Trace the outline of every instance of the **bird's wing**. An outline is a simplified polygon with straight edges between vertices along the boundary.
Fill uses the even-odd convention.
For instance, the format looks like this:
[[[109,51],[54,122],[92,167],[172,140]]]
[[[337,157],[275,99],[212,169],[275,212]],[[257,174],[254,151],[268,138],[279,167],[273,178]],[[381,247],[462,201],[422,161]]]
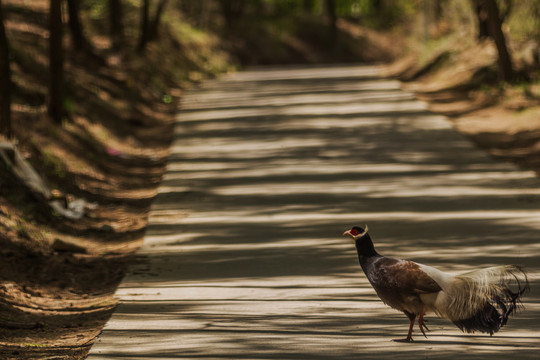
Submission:
[[[422,269],[420,265],[412,261],[394,259],[392,258],[384,258],[384,260],[379,262],[376,267],[378,272],[383,274],[388,286],[395,288],[398,291],[421,294],[426,293],[433,293],[441,290],[441,286],[430,276]]]
[[[428,274],[421,270],[419,265],[411,261],[401,260],[390,258],[380,257],[369,266],[366,272],[367,276],[378,295],[384,303],[398,310],[413,314],[418,314],[424,310],[425,306],[421,299],[425,296],[436,298],[438,292],[442,289]]]
[[[402,275],[404,279],[404,283],[409,285],[413,290],[414,292],[419,294],[424,293],[432,293],[440,291],[441,289],[440,285],[430,276],[424,271],[421,268],[418,264],[412,261],[405,261],[406,264],[402,267],[404,271],[403,271]]]

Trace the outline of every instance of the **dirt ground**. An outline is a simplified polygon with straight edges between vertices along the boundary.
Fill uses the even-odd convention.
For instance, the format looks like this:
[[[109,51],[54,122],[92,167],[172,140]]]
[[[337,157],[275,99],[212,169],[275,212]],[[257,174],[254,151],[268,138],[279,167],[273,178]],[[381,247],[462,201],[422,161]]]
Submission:
[[[431,60],[420,66],[417,56],[403,57],[392,63],[381,67],[383,75],[395,77],[404,81],[403,88],[413,92],[420,99],[426,102],[432,112],[447,116],[453,123],[455,128],[488,152],[493,157],[501,161],[513,162],[524,168],[540,173],[540,84],[538,80],[538,64],[527,64],[516,55],[515,62],[517,78],[513,84],[499,84],[496,66],[496,50],[492,42],[487,41],[482,43],[474,44],[449,55],[451,59],[442,64],[437,63],[438,54],[434,53]]]
[[[466,136],[490,154],[494,158],[500,161],[515,163],[522,168],[534,171],[540,175],[540,99],[539,95],[527,96],[521,89],[511,88],[507,89],[502,93],[488,93],[476,90],[464,91],[448,89],[427,93],[418,90],[418,86],[412,84],[407,87],[415,91],[418,97],[428,103],[431,111],[445,115],[452,121],[456,129]],[[540,94],[539,86],[531,86],[535,94]]]
[[[6,172],[1,173],[0,222],[0,329],[0,358],[34,359],[53,358],[82,359],[113,310],[116,303],[112,296],[129,263],[136,260],[131,255],[141,242],[144,235],[149,207],[164,168],[166,152],[170,131],[161,132],[162,145],[156,146],[154,158],[123,152],[123,160],[113,156],[102,155],[95,165],[99,166],[101,171],[84,168],[84,175],[72,171],[61,179],[73,185],[59,186],[65,193],[61,197],[83,197],[96,206],[80,221],[60,219],[22,187]],[[61,151],[84,151],[80,143],[73,147],[49,147]],[[40,146],[44,140],[36,138],[34,144]],[[33,154],[34,161],[40,155]],[[99,181],[106,176],[106,182]]]
[[[116,303],[112,296],[129,263],[137,260],[131,255],[141,242],[144,235],[149,207],[164,169],[169,139],[172,114],[162,110],[163,122],[151,125],[146,130],[155,130],[154,144],[147,145],[145,150],[152,152],[152,156],[137,154],[139,148],[123,149],[119,158],[116,150],[111,154],[101,154],[94,164],[97,168],[80,167],[80,173],[72,169],[56,180],[63,182],[56,189],[63,200],[74,197],[87,199],[93,206],[82,220],[59,219],[43,202],[38,200],[4,170],[0,176],[0,255],[2,259],[0,263],[0,358],[34,359],[53,358],[82,359],[113,310]],[[48,137],[35,137],[32,145],[62,153],[73,160],[72,154],[85,152],[83,143],[74,141],[68,147],[64,144],[47,146]],[[40,155],[34,152],[30,156],[34,163],[45,165],[39,172],[52,173],[45,162],[39,162]],[[60,135],[69,143],[71,134],[67,131]],[[146,103],[148,110],[152,104]],[[84,156],[75,159],[80,161]]]
[[[0,358],[34,359],[51,358],[82,359],[113,310],[116,303],[112,296],[129,263],[137,260],[131,255],[141,242],[144,235],[149,207],[163,171],[170,131],[160,133],[161,145],[154,145],[156,154],[152,158],[123,152],[124,158],[103,154],[97,163],[102,169],[94,171],[84,168],[84,174],[71,173],[62,179],[74,185],[59,187],[70,196],[83,197],[96,206],[80,221],[58,219],[42,202],[38,201],[4,171],[0,176],[1,193],[0,200],[0,327]],[[84,151],[79,144],[70,151]],[[106,176],[106,181],[99,180]]]
[[[4,170],[0,176],[0,255],[2,259],[0,263],[0,358],[35,359],[51,358],[58,359],[76,359],[83,358],[113,310],[116,303],[112,296],[129,263],[138,260],[132,256],[144,236],[149,208],[164,169],[170,133],[172,114],[168,109],[161,109],[155,115],[162,120],[146,127],[147,131],[155,132],[153,144],[145,143],[145,151],[153,155],[141,155],[139,146],[125,146],[121,151],[111,147],[105,147],[97,159],[89,159],[82,155],[86,150],[83,142],[75,141],[71,132],[57,129],[58,135],[65,143],[46,144],[51,138],[35,136],[32,140],[33,149],[28,143],[20,143],[41,173],[45,173],[58,182],[55,188],[61,199],[84,198],[93,205],[82,220],[59,219],[42,201],[38,200]],[[74,161],[93,160],[93,168],[86,166],[70,168],[60,178],[55,176],[36,148],[57,152]],[[147,102],[141,105],[149,111],[154,104]]]
[[[18,150],[35,168],[57,199],[65,203],[84,198],[88,205],[84,218],[72,221],[55,213],[44,199],[27,188],[2,164],[0,168],[0,359],[83,359],[116,305],[113,294],[129,263],[139,260],[133,256],[144,236],[149,208],[165,167],[173,120],[178,98],[167,82],[167,77],[155,71],[157,67],[134,56],[127,57],[121,52],[109,52],[98,35],[91,40],[95,46],[92,54],[72,52],[66,37],[66,105],[70,114],[61,125],[50,123],[45,108],[46,90],[47,2],[41,0],[7,1],[1,3],[7,10],[6,26],[11,40],[15,43],[12,66],[14,87],[13,102],[13,126]],[[160,58],[158,50],[151,47],[147,58]],[[163,91],[172,96],[163,101]]]

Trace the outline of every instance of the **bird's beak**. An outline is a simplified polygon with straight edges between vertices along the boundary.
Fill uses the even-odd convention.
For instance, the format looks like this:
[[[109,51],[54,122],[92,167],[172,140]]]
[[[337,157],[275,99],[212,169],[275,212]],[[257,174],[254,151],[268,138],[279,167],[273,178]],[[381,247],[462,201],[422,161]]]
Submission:
[[[345,231],[342,235],[342,236],[346,236],[347,235],[354,239],[354,237],[351,233],[350,230]]]

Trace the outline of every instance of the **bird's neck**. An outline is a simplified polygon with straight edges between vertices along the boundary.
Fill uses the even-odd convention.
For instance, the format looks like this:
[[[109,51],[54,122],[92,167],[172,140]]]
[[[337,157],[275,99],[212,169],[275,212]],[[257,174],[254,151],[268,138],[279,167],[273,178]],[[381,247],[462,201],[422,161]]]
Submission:
[[[371,258],[376,257],[380,257],[381,255],[377,253],[375,249],[372,241],[369,234],[365,234],[365,235],[355,241],[359,260],[361,267]]]

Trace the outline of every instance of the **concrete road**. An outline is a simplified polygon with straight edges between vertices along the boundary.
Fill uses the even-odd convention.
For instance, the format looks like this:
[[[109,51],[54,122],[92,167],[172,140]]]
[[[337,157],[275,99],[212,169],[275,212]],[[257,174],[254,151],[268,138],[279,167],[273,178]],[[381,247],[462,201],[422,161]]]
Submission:
[[[448,119],[427,112],[426,106],[401,88],[397,81],[378,78],[376,67],[343,66],[304,68],[269,68],[244,72],[207,82],[185,96],[177,121],[168,169],[151,212],[150,223],[139,261],[116,291],[121,303],[91,352],[90,359],[454,359],[540,359],[540,183],[533,173],[493,161],[453,129]],[[410,259],[455,273],[496,264],[518,263],[529,269],[532,291],[524,301],[525,309],[496,335],[464,334],[446,320],[428,317],[431,331],[426,340],[416,331],[414,344],[393,343],[392,339],[405,337],[409,322],[404,315],[382,304],[360,270],[352,240],[340,236],[344,230],[367,223],[380,254]]]

